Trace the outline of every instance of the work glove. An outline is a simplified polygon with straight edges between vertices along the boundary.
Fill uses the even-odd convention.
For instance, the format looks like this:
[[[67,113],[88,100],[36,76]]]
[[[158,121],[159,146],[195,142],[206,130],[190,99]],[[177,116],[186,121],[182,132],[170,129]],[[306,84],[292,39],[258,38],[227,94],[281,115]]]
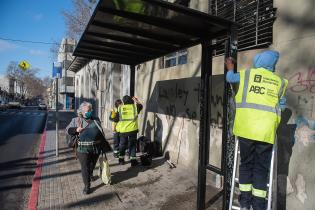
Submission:
[[[281,110],[284,111],[286,107],[286,98],[285,97],[281,97],[279,101],[279,105]]]

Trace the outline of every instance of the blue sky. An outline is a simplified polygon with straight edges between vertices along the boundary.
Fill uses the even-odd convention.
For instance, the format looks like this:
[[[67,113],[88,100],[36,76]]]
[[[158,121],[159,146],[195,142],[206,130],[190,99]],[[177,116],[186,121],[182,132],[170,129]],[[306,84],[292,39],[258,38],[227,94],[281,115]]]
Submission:
[[[72,0],[0,0],[0,74],[4,74],[10,61],[17,61],[26,60],[30,63],[32,67],[41,69],[38,77],[51,76],[52,62],[50,50],[51,45],[47,44],[40,44],[16,42],[4,40],[1,40],[1,38],[46,42],[50,43],[56,41],[60,41],[66,34],[64,19],[60,12],[63,10],[68,10],[72,8]]]

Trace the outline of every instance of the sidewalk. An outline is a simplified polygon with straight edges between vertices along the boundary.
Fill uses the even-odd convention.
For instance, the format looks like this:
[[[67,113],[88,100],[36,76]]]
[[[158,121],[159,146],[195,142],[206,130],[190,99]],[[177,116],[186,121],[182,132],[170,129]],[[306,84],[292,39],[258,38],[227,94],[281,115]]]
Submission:
[[[43,210],[50,209],[102,209],[106,210],[113,209],[156,210],[154,209],[171,210],[177,209],[184,210],[191,210],[196,209],[196,184],[197,178],[190,173],[192,172],[184,168],[178,167],[170,170],[169,166],[162,157],[154,159],[151,167],[138,166],[133,168],[130,167],[129,161],[123,166],[119,165],[111,153],[107,154],[111,168],[112,178],[113,185],[105,186],[99,178],[91,184],[92,193],[88,195],[82,194],[83,186],[79,162],[75,158],[73,151],[66,146],[64,128],[71,118],[62,114],[60,135],[59,144],[59,157],[55,157],[55,135],[53,114],[50,112],[48,116],[46,136],[46,141],[43,154],[44,156],[41,171],[37,209]],[[214,194],[217,189],[209,187],[208,194]],[[111,142],[112,138],[110,132],[106,132],[107,139]],[[219,204],[214,207],[208,208],[213,210],[220,209]],[[93,173],[97,176],[97,168]]]

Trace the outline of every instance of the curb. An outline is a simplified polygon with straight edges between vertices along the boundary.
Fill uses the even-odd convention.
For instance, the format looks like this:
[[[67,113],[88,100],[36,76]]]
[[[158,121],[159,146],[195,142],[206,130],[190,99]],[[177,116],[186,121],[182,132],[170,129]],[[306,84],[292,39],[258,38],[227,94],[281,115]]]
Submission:
[[[41,136],[41,140],[39,148],[38,157],[36,164],[36,168],[34,176],[32,182],[32,186],[28,204],[28,209],[31,210],[36,210],[37,208],[38,199],[39,193],[40,181],[42,165],[44,160],[44,154],[46,139],[46,132],[48,116],[48,112],[47,115],[45,125],[43,132]]]

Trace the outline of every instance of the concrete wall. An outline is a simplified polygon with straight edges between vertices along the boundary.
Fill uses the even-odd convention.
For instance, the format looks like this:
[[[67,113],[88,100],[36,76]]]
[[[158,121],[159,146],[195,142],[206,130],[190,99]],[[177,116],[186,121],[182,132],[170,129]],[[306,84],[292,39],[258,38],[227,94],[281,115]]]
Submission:
[[[290,81],[286,95],[289,110],[288,114],[292,114],[287,125],[287,129],[283,131],[282,136],[286,136],[283,132],[290,133],[289,138],[282,138],[286,144],[281,157],[284,161],[288,162],[288,177],[284,177],[287,171],[283,170],[284,173],[278,173],[279,185],[281,191],[287,193],[286,205],[287,209],[314,209],[315,203],[314,197],[315,193],[315,171],[312,166],[315,164],[314,152],[315,154],[315,114],[314,110],[315,82],[315,53],[311,46],[315,45],[315,16],[314,12],[315,8],[315,1],[311,0],[293,1],[295,0],[277,0],[274,5],[278,8],[278,17],[274,27],[275,38],[273,47],[281,52],[281,58],[278,65],[279,73]],[[286,189],[282,189],[283,183],[287,182]],[[291,129],[295,129],[294,133]]]
[[[187,166],[196,165],[198,156],[196,155],[198,142],[199,116],[198,95],[194,89],[199,87],[200,65],[200,60],[195,58],[200,56],[200,46],[188,49],[188,64],[163,69],[158,69],[159,60],[155,60],[138,66],[136,73],[136,94],[144,105],[144,109],[139,118],[140,133],[147,136],[153,141],[157,141],[162,143],[162,148],[164,152],[168,151],[173,162],[183,164]]]

